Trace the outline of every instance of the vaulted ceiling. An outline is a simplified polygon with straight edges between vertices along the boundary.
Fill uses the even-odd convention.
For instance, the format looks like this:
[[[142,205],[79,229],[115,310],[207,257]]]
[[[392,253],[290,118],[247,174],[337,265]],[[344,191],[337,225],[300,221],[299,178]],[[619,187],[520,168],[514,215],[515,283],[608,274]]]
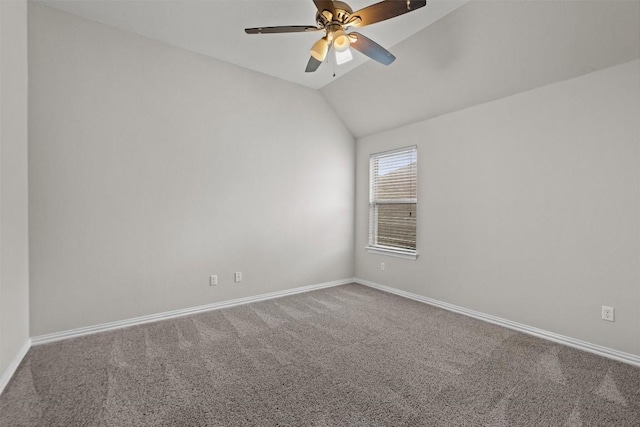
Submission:
[[[484,1],[430,0],[426,7],[396,18],[363,28],[361,32],[390,50],[398,59],[387,68],[356,53],[353,61],[344,65],[323,64],[316,73],[304,73],[310,47],[318,37],[317,33],[262,35],[245,35],[244,27],[284,25],[314,25],[315,7],[311,0],[207,0],[150,1],[146,0],[43,0],[44,4],[94,20],[315,89],[319,89],[355,136],[359,137],[444,114],[635,59],[640,58],[640,1]],[[349,0],[349,5],[356,10],[375,2],[375,0]]]
[[[354,135],[359,137],[434,117],[632,60],[640,58],[640,1],[486,1],[470,2],[432,25],[394,46],[393,50],[398,59],[389,67],[381,67],[370,61],[320,90],[338,114],[343,118]]]
[[[369,59],[356,52],[353,61],[336,68],[333,63],[325,64],[319,72],[305,73],[310,48],[323,34],[314,32],[289,34],[246,35],[243,28],[288,25],[315,25],[316,8],[312,0],[95,0],[41,0],[45,4],[87,18],[142,35],[292,82],[317,89],[335,80],[333,70],[338,78],[365,62]],[[358,30],[363,34],[388,48],[417,32],[468,2],[468,0],[433,0],[425,7],[391,20],[381,22]],[[346,0],[354,11],[376,2],[376,0]]]

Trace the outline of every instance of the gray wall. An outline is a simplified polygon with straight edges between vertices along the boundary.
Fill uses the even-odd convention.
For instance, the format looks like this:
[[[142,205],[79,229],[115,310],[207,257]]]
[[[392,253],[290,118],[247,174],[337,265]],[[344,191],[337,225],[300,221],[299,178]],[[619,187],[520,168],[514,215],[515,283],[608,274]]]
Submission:
[[[356,175],[356,276],[364,279],[550,331],[638,355],[640,351],[639,204],[640,185],[639,176],[640,60],[632,62],[358,140]],[[416,144],[418,148],[418,260],[412,261],[367,253],[368,160],[371,153]],[[616,308],[616,323],[600,321],[601,304]],[[386,271],[379,269],[382,261],[386,262]]]
[[[29,24],[30,202],[31,286],[31,336],[247,296],[353,277],[353,253],[355,144],[353,138],[318,92],[36,4],[30,4]],[[243,271],[245,280],[239,284],[232,282],[233,271]],[[219,285],[211,288],[207,282],[210,274],[219,274]]]
[[[639,61],[628,63],[359,140],[355,157],[352,137],[317,92],[34,4],[30,6],[30,154],[31,336],[349,277],[355,272],[358,277],[616,349],[640,354],[639,206],[638,117],[640,109]],[[419,146],[418,261],[409,261],[366,253],[368,154],[414,144]],[[616,323],[600,321],[600,305],[616,307]],[[244,271],[244,283],[232,284],[232,271]],[[219,286],[208,287],[208,275],[219,274]],[[354,253],[354,163],[356,180]]]
[[[0,378],[5,373],[8,367],[16,358],[29,339],[28,234],[27,149],[27,2],[21,1],[0,1]]]

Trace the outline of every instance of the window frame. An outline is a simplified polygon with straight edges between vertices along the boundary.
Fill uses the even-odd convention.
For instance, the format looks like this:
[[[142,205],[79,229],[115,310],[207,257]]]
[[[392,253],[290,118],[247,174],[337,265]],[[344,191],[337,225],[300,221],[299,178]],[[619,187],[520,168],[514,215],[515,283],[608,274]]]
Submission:
[[[370,154],[369,159],[369,200],[368,245],[364,248],[370,253],[403,258],[406,259],[416,260],[418,256],[417,245],[417,210],[418,206],[417,187],[418,182],[417,175],[418,152],[416,144],[409,146]],[[377,202],[374,198],[374,172],[372,167],[374,159],[391,155],[395,153],[404,153],[406,152],[414,152],[416,166],[415,179],[416,195],[415,199],[411,198],[405,199],[388,200],[384,202]],[[411,249],[392,246],[387,246],[374,243],[377,239],[378,223],[378,215],[375,214],[376,205],[390,205],[392,204],[415,204],[416,220],[415,228],[416,240],[416,249]]]

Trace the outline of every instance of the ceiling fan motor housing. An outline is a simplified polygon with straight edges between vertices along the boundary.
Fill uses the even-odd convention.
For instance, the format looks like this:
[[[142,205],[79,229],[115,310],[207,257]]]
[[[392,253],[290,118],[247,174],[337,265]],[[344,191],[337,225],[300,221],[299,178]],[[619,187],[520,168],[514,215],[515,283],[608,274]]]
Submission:
[[[353,12],[350,6],[344,2],[338,1],[333,1],[334,11],[335,9],[335,13],[332,17],[330,12],[326,15],[320,10],[317,11],[316,16],[316,21],[320,29],[321,28],[326,28],[332,24],[332,23],[340,25],[344,24],[348,21],[350,17]],[[327,15],[331,17],[329,19]]]

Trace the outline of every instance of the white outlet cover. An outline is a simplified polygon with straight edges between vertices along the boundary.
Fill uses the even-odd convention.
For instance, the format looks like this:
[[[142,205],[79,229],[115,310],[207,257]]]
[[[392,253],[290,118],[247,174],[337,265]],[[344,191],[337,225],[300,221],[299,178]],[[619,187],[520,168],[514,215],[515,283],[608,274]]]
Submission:
[[[613,307],[606,306],[602,306],[602,320],[610,321],[613,322],[615,317],[615,312]]]

